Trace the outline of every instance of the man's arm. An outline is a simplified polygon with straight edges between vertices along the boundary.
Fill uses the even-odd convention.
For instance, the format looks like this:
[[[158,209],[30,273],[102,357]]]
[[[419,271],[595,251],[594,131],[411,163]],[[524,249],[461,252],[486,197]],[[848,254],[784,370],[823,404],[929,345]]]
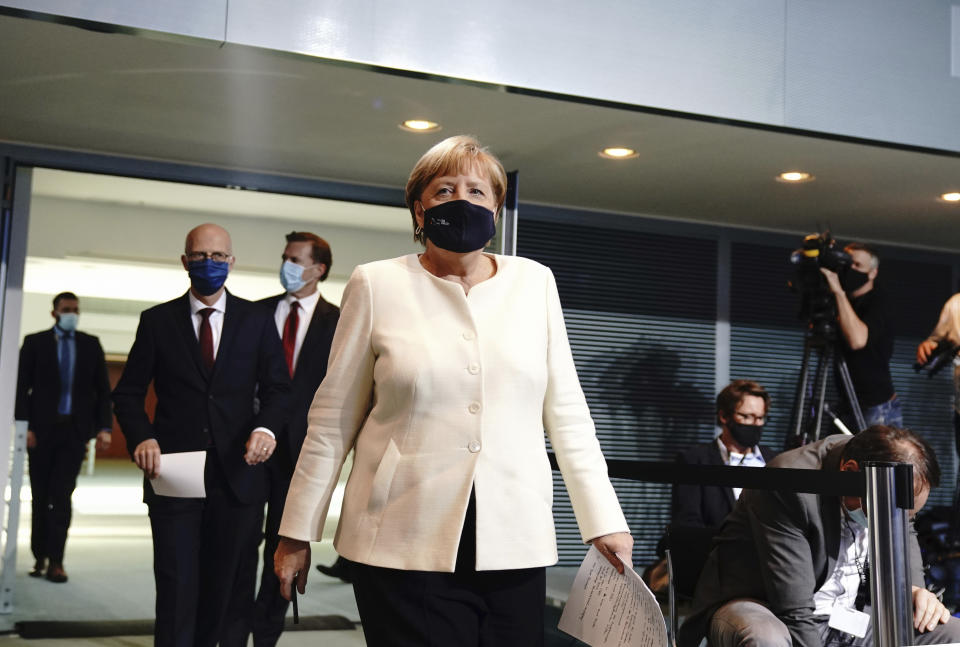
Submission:
[[[156,349],[152,326],[143,312],[122,376],[112,394],[114,412],[126,438],[129,452],[133,457],[135,448],[141,443],[154,438],[153,428],[145,409],[145,400],[149,385],[154,376],[155,356]]]
[[[15,420],[29,420],[30,408],[30,397],[35,375],[35,362],[36,364],[34,345],[28,336],[19,352],[18,376],[16,391],[15,414]]]
[[[94,388],[96,395],[95,407],[98,436],[105,432],[109,434],[112,428],[111,394],[108,375],[103,348],[98,339],[94,338],[95,383]]]
[[[960,293],[952,296],[943,306],[938,322],[930,336],[919,345],[917,351],[917,362],[924,365],[939,342],[946,340],[954,344],[960,344]]]
[[[707,526],[701,512],[702,490],[701,486],[688,484],[675,484],[673,488],[671,524],[676,525],[703,527]],[[678,464],[688,464],[686,452],[680,452],[675,459]]]
[[[821,271],[827,279],[831,291],[835,297],[838,313],[838,321],[845,340],[849,348],[853,350],[860,350],[866,346],[869,336],[869,326],[858,317],[841,285],[837,274],[822,267]]]
[[[274,435],[277,442],[281,442],[281,436],[285,433],[286,421],[289,410],[291,387],[289,373],[276,327],[271,316],[265,316],[257,351],[258,393],[260,409],[254,423],[254,428],[262,427],[270,430]]]
[[[814,609],[813,595],[816,589],[816,579],[809,540],[805,534],[811,529],[802,500],[798,494],[770,491],[745,490],[742,495],[748,510],[749,522],[758,556],[758,567],[763,582],[769,608],[787,627],[795,645],[806,647],[820,647],[820,639],[813,613]]]

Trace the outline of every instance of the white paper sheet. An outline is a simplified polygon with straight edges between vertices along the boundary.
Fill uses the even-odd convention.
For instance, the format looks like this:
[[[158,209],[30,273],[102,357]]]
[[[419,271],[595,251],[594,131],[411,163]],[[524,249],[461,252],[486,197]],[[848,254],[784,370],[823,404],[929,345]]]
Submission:
[[[153,489],[156,494],[164,496],[187,498],[205,498],[204,471],[205,467],[206,451],[196,451],[164,454],[160,458],[160,468],[158,476],[150,480]]]
[[[558,626],[563,631],[594,647],[668,647],[666,624],[658,603],[639,575],[627,566],[622,576],[592,545],[576,576]]]

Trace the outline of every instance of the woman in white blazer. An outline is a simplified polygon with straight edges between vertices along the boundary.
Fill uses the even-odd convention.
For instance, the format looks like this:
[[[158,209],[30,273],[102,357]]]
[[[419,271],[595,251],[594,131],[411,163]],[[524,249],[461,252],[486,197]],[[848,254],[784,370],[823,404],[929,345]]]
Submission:
[[[344,458],[352,448],[355,452],[335,539],[337,552],[356,563],[352,574],[367,645],[542,645],[546,566],[558,560],[552,514],[552,477],[544,443],[544,430],[556,454],[584,541],[593,543],[619,570],[630,560],[633,542],[609,478],[572,358],[554,278],[548,268],[527,259],[483,253],[506,195],[506,177],[501,163],[470,137],[456,136],[433,146],[414,167],[405,191],[417,240],[426,246],[424,253],[357,266],[346,286],[326,376],[310,409],[308,431],[285,504],[275,565],[286,597],[294,580],[302,594],[309,566],[309,541],[318,541]]]

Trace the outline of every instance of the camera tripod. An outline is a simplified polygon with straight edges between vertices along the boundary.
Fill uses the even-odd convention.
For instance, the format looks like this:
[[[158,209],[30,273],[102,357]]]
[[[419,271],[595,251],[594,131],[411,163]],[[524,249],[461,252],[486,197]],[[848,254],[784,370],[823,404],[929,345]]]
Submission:
[[[791,435],[787,439],[786,447],[796,447],[819,439],[824,412],[845,432],[849,432],[837,416],[825,401],[828,369],[832,366],[840,377],[840,386],[853,414],[856,428],[853,433],[862,431],[866,426],[845,359],[837,347],[836,329],[831,324],[808,330],[804,342],[803,358],[796,391],[792,415]],[[813,390],[809,395],[810,405],[806,404],[810,388],[810,360],[812,352],[816,354]],[[812,407],[804,427],[805,410],[808,406]]]

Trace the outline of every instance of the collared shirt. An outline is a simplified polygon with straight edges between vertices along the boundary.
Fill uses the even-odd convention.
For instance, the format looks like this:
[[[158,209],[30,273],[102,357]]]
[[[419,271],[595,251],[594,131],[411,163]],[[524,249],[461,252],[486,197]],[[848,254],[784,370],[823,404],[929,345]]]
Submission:
[[[193,329],[199,344],[199,328],[203,318],[199,311],[205,308],[213,308],[214,312],[210,314],[209,319],[212,334],[214,359],[216,359],[221,338],[227,300],[225,290],[215,303],[208,306],[195,297],[192,291],[188,293]],[[259,427],[252,431],[262,431],[275,438],[275,434],[270,429]]]
[[[57,342],[57,348],[58,368],[63,361],[65,352],[69,361],[65,377],[61,369],[60,398],[58,402],[58,415],[72,415],[72,392],[76,361],[76,342],[75,331],[64,331],[55,325],[53,329]]]
[[[191,290],[189,293],[189,300],[191,315],[191,321],[195,335],[199,342],[199,328],[203,318],[200,311],[206,308],[213,308],[214,312],[210,314],[209,319],[212,334],[214,359],[216,358],[222,333],[226,302],[226,291],[222,292],[218,300],[213,304],[208,306],[195,297]]]
[[[725,465],[732,466],[759,467],[764,467],[766,463],[758,446],[751,448],[746,455],[738,452],[729,450],[718,435],[716,439],[720,451],[721,457]],[[734,499],[738,500],[743,488],[733,487]]]
[[[299,299],[288,293],[278,301],[275,311],[275,320],[280,337],[283,338],[284,328],[293,302],[298,301],[300,307],[298,325],[293,356],[293,368],[296,369],[299,356],[305,336],[320,296],[319,290],[315,290],[313,294]]]
[[[854,610],[856,597],[861,581],[860,571],[865,571],[868,546],[867,529],[849,520],[841,508],[840,513],[840,544],[838,556],[833,572],[826,580],[823,585],[814,595],[815,615],[830,615],[834,606]]]

